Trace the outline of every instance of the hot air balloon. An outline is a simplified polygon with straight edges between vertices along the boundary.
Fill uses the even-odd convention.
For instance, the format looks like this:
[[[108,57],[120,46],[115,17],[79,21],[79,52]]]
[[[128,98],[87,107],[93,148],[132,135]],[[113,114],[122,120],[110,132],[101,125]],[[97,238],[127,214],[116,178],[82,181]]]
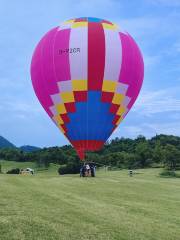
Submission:
[[[34,52],[31,64],[31,73],[32,83],[36,94],[41,104],[50,117],[74,147],[79,155],[80,159],[84,159],[86,151],[96,151],[100,149],[112,133],[122,121],[134,103],[139,93],[143,81],[144,69],[143,59],[140,51],[137,45],[131,36],[116,25],[106,20],[88,17],[83,17],[66,21],[51,30],[41,39]]]

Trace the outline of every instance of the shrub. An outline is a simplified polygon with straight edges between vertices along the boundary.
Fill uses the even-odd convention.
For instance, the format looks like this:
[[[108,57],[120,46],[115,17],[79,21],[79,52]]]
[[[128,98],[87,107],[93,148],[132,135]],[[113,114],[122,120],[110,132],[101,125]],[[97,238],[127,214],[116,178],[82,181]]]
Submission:
[[[69,174],[75,174],[79,173],[80,169],[80,165],[79,165],[75,163],[69,163],[66,165],[61,166],[58,170],[58,172],[60,175]]]
[[[160,174],[160,176],[165,177],[175,177],[179,178],[180,176],[180,175],[176,173],[176,172],[172,170],[164,169]]]
[[[18,168],[14,169],[12,169],[8,171],[7,170],[7,174],[19,174],[20,173],[20,169]]]

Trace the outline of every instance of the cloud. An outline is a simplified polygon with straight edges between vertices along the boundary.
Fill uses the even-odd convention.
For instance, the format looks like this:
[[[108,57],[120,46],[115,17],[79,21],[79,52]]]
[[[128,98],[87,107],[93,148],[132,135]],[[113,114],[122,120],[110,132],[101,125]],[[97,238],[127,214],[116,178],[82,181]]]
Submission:
[[[87,10],[93,9],[93,10],[98,7],[102,9],[102,8],[104,9],[105,8],[106,10],[112,7],[117,6],[115,7],[120,6],[119,2],[116,0],[93,0],[89,1],[85,0],[79,0],[77,6],[80,7],[80,8],[85,10],[89,9]]]
[[[133,125],[123,126],[123,132],[121,126],[115,133],[112,137],[118,136],[121,134],[126,137],[128,136],[132,138],[136,138],[139,135],[143,135],[149,138],[150,138],[156,135],[157,134],[177,135],[180,135],[180,122],[178,121],[172,121],[167,123],[162,121],[161,123],[155,123],[157,122],[149,123],[139,123],[139,125],[137,126]]]
[[[165,44],[166,49],[168,45],[172,44],[171,40],[176,38],[180,36],[179,31],[179,27],[180,15],[167,11],[169,12],[165,13],[164,14],[162,10],[161,14],[148,16],[149,15],[144,15],[133,17],[120,19],[118,18],[113,20],[119,24],[120,28],[122,26],[124,30],[128,31],[128,32],[144,46],[145,46],[150,49],[151,46],[155,46],[158,43],[159,47],[164,46],[167,37],[170,38],[170,43]],[[160,46],[159,43],[161,44]]]
[[[146,30],[148,33],[150,29],[151,30],[153,31],[156,26],[157,28],[157,24],[161,18],[159,17],[153,17],[155,18],[149,17],[144,16],[142,17],[138,17],[123,19],[121,21],[122,24],[127,26],[127,27],[132,29],[133,30]],[[136,29],[133,28],[136,27]]]
[[[178,53],[179,55],[180,51],[180,42],[176,42],[174,45],[174,52]]]
[[[179,112],[180,110],[180,98],[176,96],[178,96],[180,89],[179,87],[173,87],[175,88],[170,88],[154,91],[145,91],[141,93],[133,109],[131,110],[136,112],[142,115],[149,116],[153,114],[159,113],[172,112],[170,111]]]
[[[174,122],[166,123],[162,123],[164,122],[157,124],[159,123],[154,123],[144,124],[144,129],[148,129],[146,130],[150,132],[154,134],[150,134],[153,135],[155,134],[153,133],[160,134],[175,135],[177,135],[175,136],[180,135],[180,122],[178,121],[172,121]]]
[[[9,78],[2,78],[1,76],[0,81],[0,86],[1,92],[5,92],[3,93],[10,91],[19,90],[23,90],[24,84],[25,86],[25,81],[17,81],[15,77],[13,76],[14,77],[7,79]],[[1,95],[2,97],[2,94]]]
[[[91,16],[107,19],[117,23],[130,33],[134,37],[143,53],[146,73],[146,79],[143,86],[146,90],[142,90],[140,95],[132,110],[115,134],[120,135],[134,137],[140,134],[148,136],[154,135],[158,130],[162,132],[174,133],[179,120],[180,100],[179,96],[180,88],[169,88],[170,84],[174,85],[178,82],[179,71],[180,33],[179,28],[180,16],[177,8],[180,4],[180,0],[147,0],[127,1],[111,0],[94,0],[90,1],[82,0],[73,0],[48,2],[44,5],[42,0],[38,1],[33,0],[28,2],[19,1],[9,2],[5,0],[1,0],[0,17],[0,33],[1,37],[0,42],[1,53],[0,66],[1,77],[0,78],[0,87],[1,91],[0,100],[0,124],[1,130],[0,134],[5,134],[17,144],[21,144],[54,145],[58,143],[64,144],[65,140],[43,110],[34,95],[30,80],[29,69],[31,55],[35,46],[39,40],[46,31],[64,20],[72,17]],[[149,89],[149,85],[155,87],[155,91]]]
[[[144,61],[145,69],[148,67],[153,67],[153,66],[158,64],[160,62],[161,58],[161,56],[159,55],[151,56],[146,54],[145,53],[143,57]]]
[[[180,5],[180,1],[178,0],[149,0],[147,1],[153,4],[157,4],[160,5],[158,4],[163,5],[169,7],[179,7]]]
[[[129,136],[133,137],[137,136],[141,134],[143,134],[143,132],[144,132],[142,127],[140,126],[125,126],[124,129],[127,133]]]
[[[39,104],[36,103],[38,102],[32,102],[34,101],[28,102],[29,101],[24,102],[20,99],[21,100],[15,99],[5,99],[3,100],[1,99],[0,111],[0,115],[3,116],[3,115],[7,117],[8,115],[12,117],[11,118],[15,117],[19,116],[18,117],[22,118],[22,116],[28,118],[33,115],[41,114],[43,111]]]

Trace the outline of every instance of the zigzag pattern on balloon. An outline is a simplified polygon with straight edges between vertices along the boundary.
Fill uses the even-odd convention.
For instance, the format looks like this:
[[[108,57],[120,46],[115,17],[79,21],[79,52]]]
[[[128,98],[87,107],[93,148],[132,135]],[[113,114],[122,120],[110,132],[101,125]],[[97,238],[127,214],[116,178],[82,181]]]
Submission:
[[[51,96],[52,100],[54,104],[51,106],[49,108],[53,115],[52,118],[56,124],[62,131],[64,133],[66,132],[62,126],[70,121],[67,115],[64,121],[63,116],[68,113],[68,111],[65,105],[67,103],[87,102],[87,80],[70,80],[68,81],[64,81],[58,82],[59,92]],[[103,82],[102,89],[101,102],[107,102],[111,103],[111,107],[109,109],[110,113],[115,114],[112,124],[118,125],[125,115],[128,110],[127,106],[131,98],[125,95],[127,91],[128,87],[127,85],[122,83],[104,80]],[[69,112],[72,112],[73,112],[71,108]]]

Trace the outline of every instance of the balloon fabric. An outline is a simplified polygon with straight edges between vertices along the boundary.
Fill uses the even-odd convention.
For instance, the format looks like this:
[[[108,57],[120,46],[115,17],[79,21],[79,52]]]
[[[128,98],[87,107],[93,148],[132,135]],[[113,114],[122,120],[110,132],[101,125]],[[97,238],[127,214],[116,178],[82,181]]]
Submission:
[[[83,17],[66,21],[51,30],[41,39],[34,52],[31,65],[31,73],[32,83],[36,94],[41,104],[50,117],[74,147],[79,155],[80,159],[84,159],[86,151],[95,151],[99,150],[124,118],[133,105],[139,93],[143,81],[144,71],[143,59],[140,51],[137,45],[131,36],[116,25],[106,20],[95,18]]]

